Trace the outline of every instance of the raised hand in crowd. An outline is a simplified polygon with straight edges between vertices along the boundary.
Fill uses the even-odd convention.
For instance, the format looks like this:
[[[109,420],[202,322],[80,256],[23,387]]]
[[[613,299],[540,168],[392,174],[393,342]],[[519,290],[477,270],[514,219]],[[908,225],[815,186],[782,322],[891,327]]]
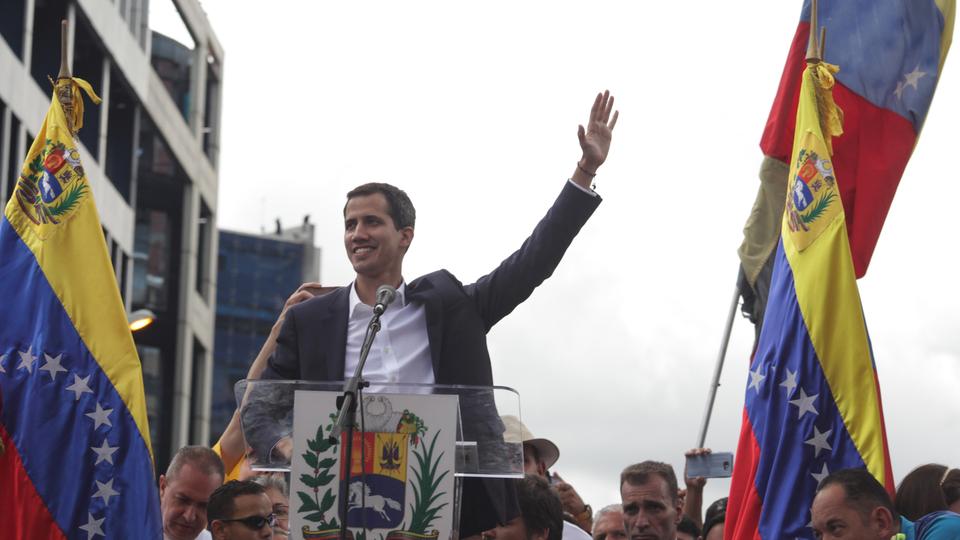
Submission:
[[[702,529],[703,525],[702,509],[703,505],[703,491],[706,484],[706,478],[700,477],[688,477],[685,466],[684,475],[684,480],[686,487],[683,502],[683,514],[691,519],[698,529]],[[697,448],[689,450],[685,453],[685,457],[708,455],[712,452],[710,448]]]
[[[276,341],[288,309],[293,306],[316,296],[325,294],[333,290],[333,287],[323,287],[320,283],[310,282],[302,284],[286,301],[279,315],[261,349],[249,368],[246,379],[258,379],[266,367],[268,359],[273,353],[276,347]],[[240,426],[239,411],[235,410],[233,417],[221,436],[219,441],[221,457],[227,471],[231,471],[246,454],[246,444]]]
[[[573,486],[563,480],[555,471],[552,475],[552,485],[558,492],[564,512],[570,514],[576,521],[578,526],[585,531],[590,532],[592,529],[593,521],[592,508],[584,502]]]

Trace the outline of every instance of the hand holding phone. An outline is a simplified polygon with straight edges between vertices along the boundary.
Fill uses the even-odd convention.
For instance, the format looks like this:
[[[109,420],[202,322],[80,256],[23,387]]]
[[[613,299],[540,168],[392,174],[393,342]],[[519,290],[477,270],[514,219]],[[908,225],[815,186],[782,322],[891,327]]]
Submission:
[[[692,455],[688,455],[686,459],[686,472],[685,474],[687,478],[724,478],[732,476],[732,472],[734,460],[734,455],[730,452],[721,452],[717,453],[705,453]]]

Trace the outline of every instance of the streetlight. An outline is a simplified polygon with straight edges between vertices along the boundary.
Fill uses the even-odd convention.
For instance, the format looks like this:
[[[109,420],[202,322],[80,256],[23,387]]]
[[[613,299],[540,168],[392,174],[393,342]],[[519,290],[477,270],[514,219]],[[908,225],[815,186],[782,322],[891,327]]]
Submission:
[[[141,330],[152,324],[157,318],[155,313],[148,309],[140,309],[130,313],[129,313],[127,317],[130,330],[134,332]]]

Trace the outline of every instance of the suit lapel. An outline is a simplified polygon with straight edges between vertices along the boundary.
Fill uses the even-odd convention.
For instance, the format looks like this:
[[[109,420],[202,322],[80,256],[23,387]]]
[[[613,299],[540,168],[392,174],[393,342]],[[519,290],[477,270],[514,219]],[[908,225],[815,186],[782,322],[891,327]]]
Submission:
[[[345,352],[349,303],[350,286],[345,286],[332,293],[333,297],[327,304],[327,312],[320,315],[316,329],[306,331],[315,331],[317,347],[315,350],[324,351],[326,372],[326,380],[339,381],[344,379]]]
[[[426,277],[421,277],[409,284],[406,296],[408,301],[415,301],[421,303],[425,306],[428,340],[435,379],[440,376],[440,354],[442,349],[443,323],[441,298],[439,292]]]

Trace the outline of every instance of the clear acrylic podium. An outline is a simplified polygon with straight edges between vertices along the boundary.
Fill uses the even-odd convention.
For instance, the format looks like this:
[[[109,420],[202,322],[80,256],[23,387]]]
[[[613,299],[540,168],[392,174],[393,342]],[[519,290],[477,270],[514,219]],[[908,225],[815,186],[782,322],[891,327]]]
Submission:
[[[505,387],[434,385],[406,383],[373,382],[361,392],[366,401],[373,396],[423,396],[430,402],[456,408],[456,434],[454,448],[437,449],[454,456],[453,472],[457,483],[451,498],[453,526],[450,538],[455,538],[460,511],[460,490],[464,478],[523,478],[523,448],[518,422],[504,422],[502,417],[511,416],[520,419],[519,395],[515,390]],[[273,380],[241,380],[234,387],[240,413],[241,427],[248,446],[247,462],[253,471],[291,472],[291,459],[293,455],[291,439],[295,421],[294,403],[296,396],[312,392],[342,393],[344,382],[283,381]],[[315,535],[304,526],[302,531],[291,531],[291,538],[325,538],[329,536]],[[308,414],[325,423],[330,410],[311,410]],[[386,532],[385,539],[410,538],[406,530]],[[298,503],[291,491],[290,510],[293,515]],[[356,431],[361,432],[362,410],[357,413]],[[346,483],[340,485],[337,497],[346,497]],[[330,506],[323,507],[321,497],[317,497],[319,510],[330,512]],[[367,539],[378,537],[364,534]],[[377,451],[376,455],[372,459],[381,459]],[[340,464],[333,468],[342,471]],[[445,396],[435,400],[431,396]]]

